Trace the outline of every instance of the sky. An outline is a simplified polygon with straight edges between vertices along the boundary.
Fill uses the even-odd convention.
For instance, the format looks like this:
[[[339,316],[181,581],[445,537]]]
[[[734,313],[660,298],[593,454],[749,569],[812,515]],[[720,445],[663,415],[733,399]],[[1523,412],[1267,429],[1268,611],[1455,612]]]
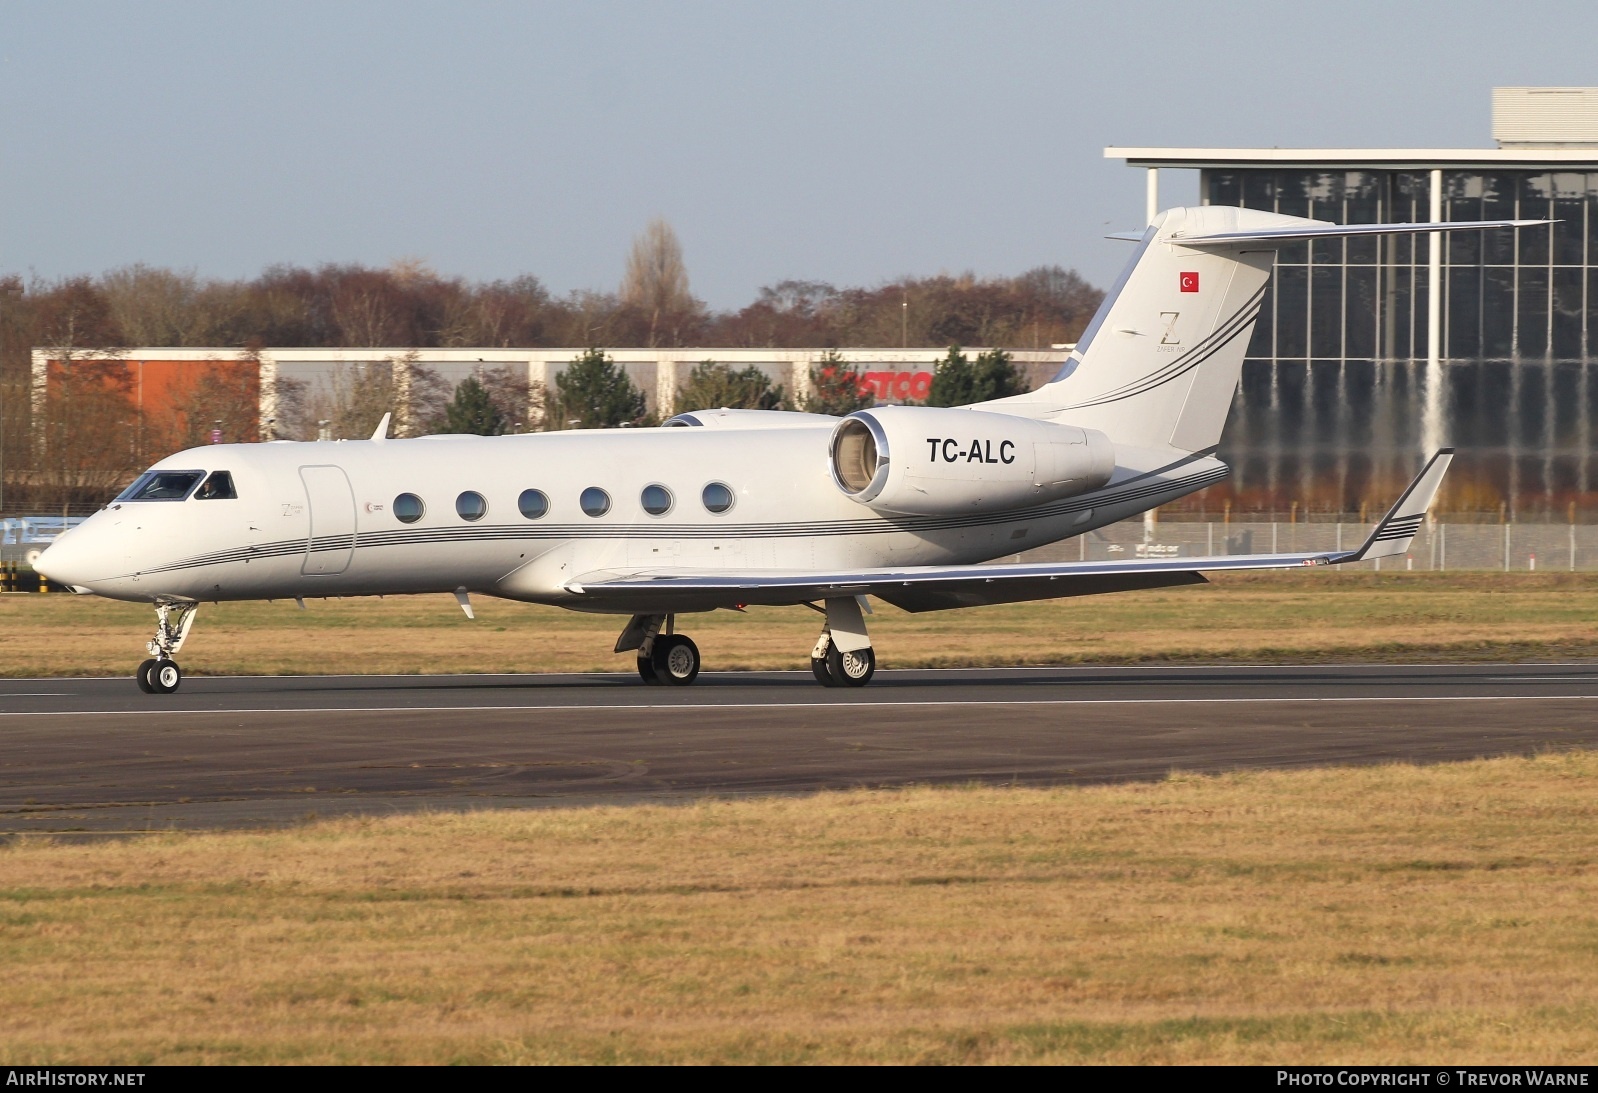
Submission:
[[[1177,3],[717,2],[421,3],[0,0],[0,272],[51,279],[142,263],[224,278],[252,277],[271,264],[426,262],[441,274],[485,281],[532,273],[554,292],[617,288],[631,240],[657,215],[672,224],[683,244],[693,291],[718,310],[748,304],[761,286],[792,278],[871,286],[908,274],[1010,275],[1057,263],[1107,286],[1127,253],[1103,234],[1142,225],[1144,173],[1102,156],[1105,146],[1490,147],[1490,88],[1498,85],[1598,85],[1598,6],[1588,2]],[[1165,205],[1197,201],[1196,172],[1162,172]]]

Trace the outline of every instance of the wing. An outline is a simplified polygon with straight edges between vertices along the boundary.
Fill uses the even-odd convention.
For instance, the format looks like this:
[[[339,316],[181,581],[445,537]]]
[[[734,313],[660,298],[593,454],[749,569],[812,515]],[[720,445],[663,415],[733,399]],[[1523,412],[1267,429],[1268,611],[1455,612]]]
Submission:
[[[786,605],[869,594],[908,611],[915,612],[1205,583],[1205,572],[1278,569],[1337,564],[1402,554],[1408,550],[1452,460],[1452,448],[1436,453],[1358,549],[1352,551],[1065,563],[913,567],[826,572],[731,571],[714,574],[688,571],[594,572],[575,578],[565,588],[583,601],[570,606],[602,611],[615,610],[673,612],[756,605]]]

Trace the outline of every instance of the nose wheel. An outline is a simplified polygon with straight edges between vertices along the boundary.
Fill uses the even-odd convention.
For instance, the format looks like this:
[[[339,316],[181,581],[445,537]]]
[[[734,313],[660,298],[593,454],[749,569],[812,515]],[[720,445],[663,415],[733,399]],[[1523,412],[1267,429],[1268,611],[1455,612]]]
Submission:
[[[146,645],[151,657],[140,664],[136,672],[136,681],[141,691],[148,694],[171,694],[179,688],[183,677],[181,669],[173,658],[182,646],[193,624],[198,606],[197,602],[166,599],[156,600],[157,624],[155,635]]]
[[[143,692],[149,694],[169,694],[177,691],[182,679],[182,673],[178,664],[170,659],[152,658],[142,662],[137,671],[137,682]]]

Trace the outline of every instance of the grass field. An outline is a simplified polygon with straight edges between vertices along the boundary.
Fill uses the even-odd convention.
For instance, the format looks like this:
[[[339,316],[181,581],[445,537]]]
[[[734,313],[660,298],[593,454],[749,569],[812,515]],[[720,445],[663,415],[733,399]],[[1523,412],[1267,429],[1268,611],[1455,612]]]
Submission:
[[[285,832],[173,835],[85,846],[23,841],[0,850],[0,1055],[10,1063],[731,1061],[1060,1062],[1598,1062],[1598,754],[1570,753],[1419,768],[1403,766],[1172,778],[1156,784],[1064,789],[912,789],[658,807],[496,812],[321,823]]]
[[[870,623],[881,667],[1207,661],[1278,661],[1344,659],[1533,659],[1598,657],[1598,574],[1377,574],[1323,571],[1220,575],[1208,586],[915,615],[879,603]],[[311,601],[303,613],[290,602],[204,605],[181,661],[190,674],[407,673],[631,670],[631,658],[609,653],[624,620],[477,597],[477,621],[466,620],[451,596],[440,596]],[[130,674],[154,626],[149,606],[55,594],[0,596],[0,673],[13,676]],[[699,643],[707,670],[801,668],[821,624],[817,614],[798,606],[682,616],[678,625]]]

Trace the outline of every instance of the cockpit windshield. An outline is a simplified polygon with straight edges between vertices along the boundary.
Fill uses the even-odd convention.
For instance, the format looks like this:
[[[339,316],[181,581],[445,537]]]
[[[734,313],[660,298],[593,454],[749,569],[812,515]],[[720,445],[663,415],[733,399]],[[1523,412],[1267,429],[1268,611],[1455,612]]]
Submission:
[[[151,470],[142,475],[116,498],[115,502],[144,501],[183,501],[206,474],[201,470]]]
[[[231,473],[227,471],[219,470],[211,473],[204,483],[195,493],[195,500],[238,499]]]

